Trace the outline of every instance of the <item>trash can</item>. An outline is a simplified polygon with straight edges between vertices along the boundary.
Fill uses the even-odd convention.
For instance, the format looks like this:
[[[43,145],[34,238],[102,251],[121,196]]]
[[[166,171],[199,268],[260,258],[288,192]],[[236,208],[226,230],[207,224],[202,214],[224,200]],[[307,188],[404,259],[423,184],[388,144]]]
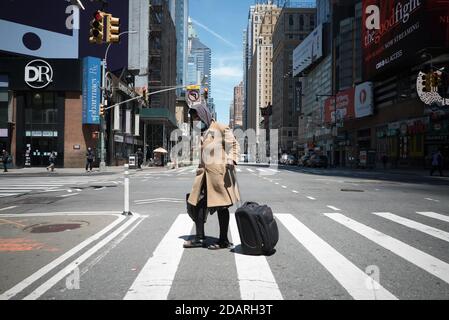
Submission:
[[[131,169],[136,169],[137,167],[137,156],[134,154],[130,154],[129,157],[128,162],[130,170]]]

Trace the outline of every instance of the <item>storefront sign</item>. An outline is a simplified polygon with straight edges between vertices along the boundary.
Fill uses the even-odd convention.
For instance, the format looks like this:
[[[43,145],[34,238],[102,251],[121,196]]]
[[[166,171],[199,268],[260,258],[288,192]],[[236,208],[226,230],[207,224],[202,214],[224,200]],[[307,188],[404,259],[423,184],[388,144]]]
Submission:
[[[116,142],[123,143],[124,141],[124,137],[119,135],[114,135],[114,141]]]
[[[355,96],[354,100],[355,104],[354,109],[355,107],[355,117],[360,118],[372,115],[373,113],[373,104],[374,106],[373,97],[373,82],[366,82],[359,85],[355,87]]]
[[[88,57],[83,59],[83,124],[100,124],[99,108],[101,97],[101,92],[100,88],[101,84],[101,59],[92,57]]]
[[[8,129],[0,129],[0,138],[3,138],[8,137]]]
[[[355,88],[350,88],[338,93],[336,99],[336,107],[334,97],[325,100],[324,106],[325,118],[325,123],[335,123],[335,121],[346,120],[354,118],[354,98]]]
[[[49,63],[43,60],[34,60],[28,63],[25,68],[25,74],[24,79],[27,84],[32,88],[37,89],[41,89],[47,87],[53,80],[53,70]]]

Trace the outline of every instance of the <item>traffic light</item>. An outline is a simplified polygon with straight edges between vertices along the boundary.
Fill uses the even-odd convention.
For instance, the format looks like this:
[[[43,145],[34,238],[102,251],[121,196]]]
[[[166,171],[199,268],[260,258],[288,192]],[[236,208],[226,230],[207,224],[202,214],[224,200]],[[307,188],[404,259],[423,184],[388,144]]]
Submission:
[[[101,104],[100,105],[99,115],[102,117],[105,115],[105,105]]]
[[[436,72],[432,72],[431,75],[431,79],[430,84],[431,82],[431,87],[433,88],[437,87],[437,83],[438,75]]]
[[[431,73],[427,73],[422,75],[422,79],[423,91],[426,92],[431,92],[431,81],[432,75]]]
[[[112,16],[113,15],[107,14],[106,17],[107,24],[106,41],[108,43],[117,43],[119,42],[120,24],[120,19]]]
[[[143,93],[142,95],[145,102],[146,103],[148,103],[148,99],[149,95],[148,97],[148,92],[146,88],[143,89]]]
[[[105,13],[99,10],[94,13],[94,18],[91,22],[91,26],[90,33],[89,42],[92,43],[101,44],[103,43],[104,31],[104,19]]]
[[[208,98],[208,88],[204,88],[204,98],[207,102]]]

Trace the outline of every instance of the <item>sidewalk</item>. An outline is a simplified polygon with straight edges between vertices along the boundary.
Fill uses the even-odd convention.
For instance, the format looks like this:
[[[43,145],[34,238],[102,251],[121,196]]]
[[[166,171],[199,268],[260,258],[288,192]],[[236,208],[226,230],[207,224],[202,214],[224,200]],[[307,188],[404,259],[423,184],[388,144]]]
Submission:
[[[328,168],[331,170],[353,172],[371,174],[369,173],[376,174],[392,174],[403,175],[423,177],[430,177],[430,169],[421,169],[399,168],[389,168],[385,169],[381,168],[368,169],[358,168],[346,168],[342,167],[340,168]],[[443,170],[443,177],[440,176],[438,171],[434,172],[433,177],[442,179],[449,180],[449,170]]]
[[[0,171],[0,180],[2,176],[3,177],[26,176],[41,176],[45,177],[54,176],[99,176],[110,175],[124,173],[124,166],[108,166],[104,171],[100,171],[99,168],[93,168],[92,172],[86,172],[84,168],[57,168],[53,171],[47,171],[45,167],[38,167],[16,168],[8,169],[8,172]],[[137,171],[155,170],[159,169],[165,170],[169,170],[164,167],[143,167]],[[137,169],[129,169],[130,173],[136,172]]]

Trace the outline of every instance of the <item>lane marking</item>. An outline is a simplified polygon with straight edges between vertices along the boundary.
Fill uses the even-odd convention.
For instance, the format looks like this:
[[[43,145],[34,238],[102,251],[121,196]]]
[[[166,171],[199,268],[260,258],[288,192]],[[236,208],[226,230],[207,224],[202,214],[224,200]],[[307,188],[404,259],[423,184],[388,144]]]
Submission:
[[[427,234],[445,241],[449,243],[449,233],[427,225],[402,217],[393,214],[388,212],[373,212],[373,214],[408,227],[422,232]]]
[[[94,235],[88,238],[76,246],[65,253],[20,282],[10,289],[0,295],[0,300],[6,300],[10,299],[19,293],[52,270],[65,261],[93,242],[97,240],[116,226],[124,220],[126,216],[117,215],[117,219],[100,231]],[[22,217],[27,216],[32,216],[29,214],[16,214],[18,215],[13,215],[14,217],[18,216]]]
[[[290,214],[277,214],[275,215],[295,238],[302,245],[312,254],[343,287],[354,299],[361,300],[397,300],[397,298],[367,274],[357,267],[331,246],[293,216]]]
[[[295,190],[292,190],[293,193],[299,194],[299,192]]]
[[[312,200],[316,200],[316,198],[309,196],[305,196],[309,199]]]
[[[338,213],[327,213],[326,216],[350,229],[390,251],[402,258],[417,266],[431,274],[441,279],[447,283],[449,283],[449,264],[438,259],[405,243],[362,224],[343,215]]]
[[[11,206],[9,207],[1,208],[0,211],[4,211],[12,209],[18,207],[16,206]]]
[[[342,210],[333,206],[327,205],[327,207],[335,211],[340,211]]]
[[[128,230],[122,234],[116,239],[113,242],[109,247],[100,254],[91,262],[83,268],[80,272],[80,276],[81,276],[88,272],[91,268],[97,264],[106,256],[116,247],[130,234],[149,216],[141,216],[141,219]]]
[[[153,253],[152,257],[148,260],[126,294],[123,300],[166,300],[168,296],[184,250],[183,245],[184,240],[180,237],[191,233],[193,222],[187,214],[180,214]]]
[[[237,246],[241,242],[234,214],[232,214],[230,221],[230,228],[233,241],[236,246],[235,253],[234,253],[239,283],[241,298],[243,300],[283,300],[283,298],[269,265],[265,256],[251,256],[242,254]]]
[[[79,195],[79,193],[70,193],[70,194],[58,196],[61,197],[65,197],[63,198],[68,197]]]
[[[254,173],[255,171],[249,168],[246,168],[249,172]]]
[[[449,222],[449,216],[443,215],[433,212],[415,212],[418,214],[435,219],[447,222]]]
[[[424,198],[429,201],[439,202],[439,200],[437,200],[430,198]]]
[[[65,277],[71,273],[77,268],[85,261],[103,247],[110,242],[125,230],[132,224],[137,220],[141,218],[136,212],[132,217],[113,232],[99,242],[94,246],[64,268],[55,275],[45,282],[35,290],[24,298],[23,300],[36,300],[44,294]]]
[[[287,186],[282,185],[282,188],[287,189]]]

